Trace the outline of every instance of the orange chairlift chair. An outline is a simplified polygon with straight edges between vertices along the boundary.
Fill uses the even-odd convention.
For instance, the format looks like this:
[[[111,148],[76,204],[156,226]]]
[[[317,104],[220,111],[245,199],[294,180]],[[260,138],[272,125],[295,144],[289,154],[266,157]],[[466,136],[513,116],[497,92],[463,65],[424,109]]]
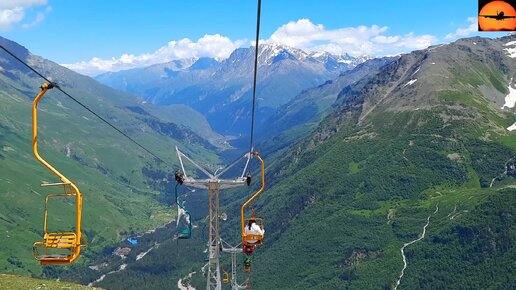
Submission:
[[[264,161],[260,156],[258,152],[252,153],[257,157],[261,164],[261,186],[257,192],[242,205],[241,210],[241,226],[242,242],[243,252],[248,255],[252,254],[256,246],[263,246],[263,235],[259,234],[252,234],[246,233],[245,227],[248,225],[249,221],[255,222],[263,231],[264,227],[264,219],[260,218],[254,216],[254,210],[253,212],[253,216],[249,218],[245,218],[245,208],[248,207],[251,202],[263,192],[265,184],[264,169]]]
[[[82,199],[82,195],[77,186],[68,179],[40,156],[38,152],[37,133],[37,104],[47,91],[56,85],[45,83],[41,86],[41,91],[36,97],[33,103],[32,110],[32,115],[33,151],[36,159],[61,180],[57,183],[45,183],[41,186],[56,187],[62,187],[64,193],[48,194],[45,199],[44,226],[44,234],[43,241],[34,242],[33,251],[34,257],[39,261],[41,265],[48,265],[69,264],[75,261],[80,255],[81,247],[86,245],[85,238],[82,234],[81,229]],[[48,216],[48,205],[50,198],[70,197],[75,199],[75,230],[64,232],[48,232],[47,228]]]

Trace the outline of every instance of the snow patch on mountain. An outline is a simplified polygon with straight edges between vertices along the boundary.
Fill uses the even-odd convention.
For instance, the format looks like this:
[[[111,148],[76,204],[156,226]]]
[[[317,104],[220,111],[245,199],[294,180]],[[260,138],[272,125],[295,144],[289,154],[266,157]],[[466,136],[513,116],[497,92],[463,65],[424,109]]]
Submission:
[[[508,52],[509,57],[514,58],[516,58],[516,41],[511,41],[505,44],[505,46],[508,46],[508,47],[508,48],[503,49]],[[510,48],[509,46],[513,46],[511,47]]]
[[[514,123],[514,124],[508,127],[507,130],[510,131],[516,130],[516,123]]]
[[[513,88],[511,85],[512,81],[512,77],[508,88],[509,89],[509,93],[505,98],[505,104],[500,108],[503,109],[506,107],[508,108],[512,108],[515,106],[516,102],[516,88]]]
[[[418,80],[416,79],[412,79],[408,81],[404,86],[405,88],[405,86],[409,86],[416,82]]]

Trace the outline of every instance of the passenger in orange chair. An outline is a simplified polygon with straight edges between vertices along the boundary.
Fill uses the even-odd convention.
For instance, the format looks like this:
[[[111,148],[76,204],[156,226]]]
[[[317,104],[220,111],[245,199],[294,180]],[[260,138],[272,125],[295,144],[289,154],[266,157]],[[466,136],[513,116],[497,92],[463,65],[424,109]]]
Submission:
[[[256,220],[252,219],[251,218],[248,222],[247,226],[245,228],[245,234],[248,235],[259,235],[263,237],[265,230],[260,227],[256,222]],[[251,239],[246,241],[249,243],[255,243],[258,241],[254,239]]]

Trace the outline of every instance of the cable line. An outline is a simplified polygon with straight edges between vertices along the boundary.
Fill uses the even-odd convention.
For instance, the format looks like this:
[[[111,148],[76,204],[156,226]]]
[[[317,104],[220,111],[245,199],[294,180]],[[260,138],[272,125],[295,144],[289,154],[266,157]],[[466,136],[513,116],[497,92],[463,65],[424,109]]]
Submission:
[[[55,83],[51,81],[39,72],[17,56],[10,51],[2,45],[0,43],[0,48],[2,49],[17,60],[43,79],[54,86],[56,88],[68,97],[92,114],[125,137],[161,162],[171,167],[171,165],[166,162],[148,149],[138,142],[101,116],[96,113],[81,102],[62,89]]]
[[[253,152],[253,146],[254,124],[255,109],[256,97],[256,88],[257,78],[258,58],[259,40],[260,26],[261,4],[261,0],[258,0],[257,16],[256,35],[255,43],[256,45],[254,63],[253,87],[252,102],[252,117],[251,122],[250,141],[250,145],[249,152]]]

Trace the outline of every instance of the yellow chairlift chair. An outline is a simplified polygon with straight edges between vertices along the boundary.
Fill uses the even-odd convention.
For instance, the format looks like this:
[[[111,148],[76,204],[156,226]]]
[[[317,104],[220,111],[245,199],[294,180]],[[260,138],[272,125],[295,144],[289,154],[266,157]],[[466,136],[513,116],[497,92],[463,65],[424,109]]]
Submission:
[[[41,265],[50,265],[69,264],[75,261],[80,255],[81,247],[86,246],[85,238],[82,234],[81,229],[82,199],[82,195],[76,185],[69,180],[62,174],[40,156],[38,152],[37,133],[37,104],[47,91],[56,85],[51,84],[44,83],[41,88],[41,92],[36,97],[33,103],[32,111],[33,121],[32,125],[33,141],[33,151],[36,159],[61,180],[56,183],[45,183],[41,186],[50,187],[62,187],[62,193],[48,194],[45,199],[44,226],[44,234],[43,241],[34,242],[33,251],[34,257],[39,261]],[[48,224],[48,209],[49,200],[55,198],[63,198],[72,197],[75,201],[75,228],[70,231],[56,232],[48,232],[47,228]]]

